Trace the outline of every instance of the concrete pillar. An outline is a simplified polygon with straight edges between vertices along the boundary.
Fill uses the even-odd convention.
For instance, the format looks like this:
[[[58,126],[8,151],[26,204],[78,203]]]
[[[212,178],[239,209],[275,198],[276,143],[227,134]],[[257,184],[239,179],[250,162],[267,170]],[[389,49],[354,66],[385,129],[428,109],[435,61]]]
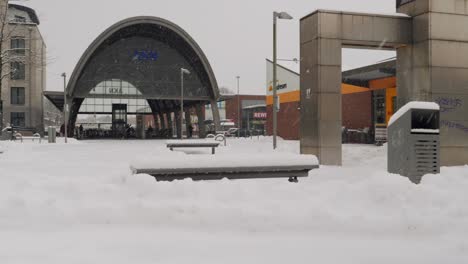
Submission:
[[[213,119],[215,127],[215,131],[219,131],[221,129],[220,124],[220,116],[219,109],[217,103],[217,101],[213,100],[210,101],[212,111],[213,113]]]
[[[185,117],[185,126],[186,126],[185,128],[187,139],[189,135],[189,127],[191,124],[191,108],[189,108],[184,111]]]
[[[160,130],[161,126],[160,125],[158,114],[153,114],[154,126],[155,131],[156,131]]]
[[[181,113],[180,111],[176,111],[175,113],[174,111],[175,128],[176,130],[177,138],[181,139],[182,137],[182,132],[180,123]]]
[[[198,119],[199,135],[200,138],[204,138],[206,135],[206,128],[204,123],[205,121],[205,117],[203,104],[198,104],[196,107],[196,111]]]
[[[333,35],[337,32],[324,32],[320,30],[319,18],[322,14],[318,13],[301,20],[301,64],[300,68],[301,82],[301,127],[300,131],[301,135],[300,146],[302,154],[312,154],[317,156],[323,165],[341,165],[342,161],[341,138],[342,117],[341,106],[341,53],[342,43],[338,36]],[[337,14],[335,19],[340,19]],[[329,18],[333,19],[333,13]]]
[[[173,121],[172,114],[173,113],[169,112],[165,114],[167,121],[167,129],[171,132],[169,133],[171,138],[172,138],[173,134]]]
[[[468,27],[468,0],[418,0],[402,5],[397,11],[413,16],[413,43],[398,49],[397,77],[398,83],[398,103],[399,107],[410,101],[433,101],[441,105],[441,166],[448,166],[463,165],[468,164],[468,36],[466,28]]]
[[[159,118],[160,124],[159,122],[160,126],[160,129],[167,129],[168,125],[167,127],[167,121],[164,113],[159,113],[158,116],[159,114]]]

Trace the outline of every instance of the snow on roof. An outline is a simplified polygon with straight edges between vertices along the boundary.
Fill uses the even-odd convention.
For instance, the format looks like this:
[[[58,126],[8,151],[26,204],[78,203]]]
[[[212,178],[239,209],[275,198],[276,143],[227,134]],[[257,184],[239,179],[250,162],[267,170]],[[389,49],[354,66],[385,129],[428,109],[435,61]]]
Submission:
[[[220,122],[220,125],[223,126],[235,126],[235,123],[233,122]]]
[[[253,109],[257,108],[266,107],[266,104],[256,104],[258,105],[253,105],[242,108],[244,109]]]
[[[413,101],[408,103],[404,106],[402,107],[390,118],[388,126],[390,126],[397,120],[407,112],[412,109],[434,110],[440,110],[440,106],[436,103],[432,102]]]

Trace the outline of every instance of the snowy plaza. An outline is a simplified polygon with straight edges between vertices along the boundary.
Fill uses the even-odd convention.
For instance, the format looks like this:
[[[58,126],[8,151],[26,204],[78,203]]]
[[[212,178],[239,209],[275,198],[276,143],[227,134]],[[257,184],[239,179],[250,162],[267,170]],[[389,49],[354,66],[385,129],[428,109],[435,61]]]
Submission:
[[[424,176],[422,185],[414,185],[406,178],[386,172],[385,146],[344,145],[344,167],[323,166],[295,184],[288,183],[287,179],[192,181],[157,182],[149,175],[132,175],[129,166],[135,160],[152,158],[156,160],[172,158],[183,163],[187,154],[212,158],[209,149],[168,151],[163,141],[88,141],[80,142],[73,140],[68,145],[31,142],[0,142],[3,152],[0,156],[0,263],[272,263],[350,263],[418,263],[466,263],[468,259],[468,167],[442,168],[441,175]],[[263,155],[271,155],[271,137],[248,139],[228,139],[228,145],[219,147],[216,155],[254,159]],[[278,155],[299,152],[299,143],[295,141],[279,141]]]
[[[0,0],[0,264],[407,264],[468,264],[468,0],[390,0],[192,1]]]

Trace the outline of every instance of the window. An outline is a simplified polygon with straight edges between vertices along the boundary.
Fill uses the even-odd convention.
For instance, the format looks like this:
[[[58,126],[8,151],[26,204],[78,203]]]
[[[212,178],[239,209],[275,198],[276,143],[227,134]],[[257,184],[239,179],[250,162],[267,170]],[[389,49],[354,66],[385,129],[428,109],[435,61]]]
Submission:
[[[19,23],[26,23],[26,17],[17,15],[15,15],[14,22]]]
[[[24,80],[25,78],[25,64],[24,64],[20,62],[12,62],[11,65],[11,79],[14,80]]]
[[[23,112],[12,112],[11,115],[11,122],[12,126],[17,127],[25,127],[25,113]]]
[[[24,105],[25,103],[25,88],[23,87],[12,87],[11,90],[11,104],[14,105]]]
[[[11,45],[12,53],[18,55],[24,55],[25,53],[25,39],[23,38],[14,38],[12,39],[11,40]]]

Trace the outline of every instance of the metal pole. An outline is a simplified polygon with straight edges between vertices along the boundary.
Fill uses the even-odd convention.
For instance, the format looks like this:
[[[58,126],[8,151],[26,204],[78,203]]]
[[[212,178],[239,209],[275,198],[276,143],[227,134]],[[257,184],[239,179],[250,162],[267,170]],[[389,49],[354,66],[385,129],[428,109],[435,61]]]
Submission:
[[[180,125],[181,135],[181,139],[183,139],[183,109],[184,85],[184,81],[183,74],[184,76],[184,71],[185,70],[181,69],[181,102],[180,119]]]
[[[273,91],[273,108],[272,106],[273,112],[273,148],[276,149],[277,147],[277,74],[276,70],[277,62],[277,43],[276,45],[277,39],[277,14],[275,11],[273,14],[273,85],[272,83]]]
[[[67,106],[67,97],[66,80],[66,73],[63,73],[62,76],[64,80],[64,110],[63,108],[64,114],[64,129],[65,143],[67,143],[68,131],[68,125]]]
[[[241,109],[240,94],[240,86],[239,84],[240,80],[240,76],[237,76],[237,87],[238,103],[238,134],[237,132],[238,138],[240,137],[241,121],[241,112],[240,107]]]

